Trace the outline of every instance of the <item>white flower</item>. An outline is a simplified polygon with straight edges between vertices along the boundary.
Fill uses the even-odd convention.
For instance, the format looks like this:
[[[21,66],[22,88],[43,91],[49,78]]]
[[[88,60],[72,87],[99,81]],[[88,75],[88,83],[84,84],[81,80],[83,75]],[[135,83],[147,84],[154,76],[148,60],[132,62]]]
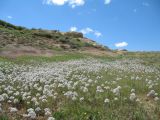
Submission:
[[[37,112],[41,111],[41,109],[42,108],[38,107],[34,110]]]
[[[18,103],[18,99],[14,99],[14,101],[13,101],[15,104]]]
[[[135,101],[136,100],[136,96],[135,93],[131,93],[130,95],[130,99],[131,101]]]
[[[110,101],[107,97],[104,101],[105,103],[109,103]]]
[[[155,93],[155,96],[159,95],[157,94],[159,93]]]
[[[47,112],[45,111],[50,111],[50,109],[49,108],[45,108],[44,111]]]
[[[8,95],[5,93],[2,94],[2,95],[4,99],[8,99]]]
[[[35,119],[36,117],[36,113],[33,111],[29,111],[28,115],[31,119]]]
[[[84,99],[84,97],[82,97],[81,96],[80,101],[83,101]]]
[[[12,103],[12,101],[10,100],[7,101],[8,103]]]
[[[83,90],[83,92],[88,92],[88,88],[84,87]]]
[[[96,92],[104,92],[104,90],[100,87],[102,86],[97,86]]]
[[[154,98],[155,101],[159,101],[159,98],[157,97]]]
[[[38,106],[39,104],[39,102],[35,101],[35,106]]]
[[[146,95],[149,97],[155,97],[155,93],[157,93],[153,90],[152,90]]]
[[[140,98],[139,100],[137,97],[136,102],[140,102]]]
[[[4,98],[1,94],[0,96],[0,102],[3,102],[4,100]]]
[[[14,96],[10,96],[9,100],[10,98],[10,100],[14,100],[15,97]]]
[[[135,93],[135,89],[131,89],[131,93]]]
[[[66,97],[73,99],[71,100],[76,100],[77,95],[78,96],[77,92],[73,91],[75,92],[69,91],[67,92],[63,95],[68,96]]]
[[[45,114],[46,116],[50,116],[51,114],[51,112],[50,111],[46,111]]]
[[[119,99],[116,97],[113,99],[116,101]]]
[[[42,99],[42,103],[43,101],[44,103],[48,101],[46,99]]]
[[[51,114],[50,109],[48,108],[46,108],[44,109],[45,113],[46,116],[50,116]]]
[[[48,120],[55,120],[55,118],[51,117],[49,117]]]
[[[119,94],[120,96],[120,92],[121,86],[119,86],[111,91],[113,92],[113,93],[118,96]]]
[[[109,90],[110,88],[111,87],[108,86],[104,87],[106,90]]]
[[[32,108],[28,108],[30,109],[27,109],[28,114],[30,112],[35,110]]]
[[[22,116],[25,118],[31,117],[27,114],[23,114]]]
[[[11,113],[14,113],[18,111],[17,108],[11,107],[9,109]]]
[[[33,97],[31,100],[32,102],[36,102],[37,101],[36,97]]]

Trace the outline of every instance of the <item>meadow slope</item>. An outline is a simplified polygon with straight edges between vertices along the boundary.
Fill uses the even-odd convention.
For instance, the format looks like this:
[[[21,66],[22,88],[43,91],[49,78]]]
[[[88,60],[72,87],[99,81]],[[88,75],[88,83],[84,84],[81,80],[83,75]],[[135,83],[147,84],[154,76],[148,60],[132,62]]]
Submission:
[[[43,57],[23,56],[12,59],[1,57],[0,60],[0,120],[26,120],[30,119],[41,120],[159,120],[160,118],[160,53],[127,53],[124,55],[118,55],[114,57],[104,56],[97,56],[82,54],[76,54],[68,54],[51,57]]]

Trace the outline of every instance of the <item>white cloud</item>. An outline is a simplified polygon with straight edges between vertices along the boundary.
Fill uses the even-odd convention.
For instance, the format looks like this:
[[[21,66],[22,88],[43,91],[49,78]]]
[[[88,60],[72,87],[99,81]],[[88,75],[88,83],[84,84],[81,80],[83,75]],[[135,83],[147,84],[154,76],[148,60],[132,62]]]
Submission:
[[[77,31],[77,27],[72,27],[71,26],[70,31],[73,32]]]
[[[85,4],[85,0],[44,0],[43,2],[44,4],[48,4],[53,5],[51,4],[61,6],[67,4],[71,6],[73,8],[77,6],[81,6]]]
[[[105,0],[105,4],[107,5],[111,3],[111,0]]]
[[[103,36],[101,35],[103,34],[99,32],[99,31],[91,29],[92,28],[86,27],[88,28],[85,28],[79,31],[82,32],[84,34],[93,34],[97,37]]]
[[[151,5],[149,3],[145,2],[143,2],[142,5],[146,7],[149,7]]]
[[[119,42],[121,43],[116,43],[115,46],[119,48],[128,46],[128,43],[126,42]]]
[[[71,33],[72,32],[77,31],[82,33],[86,35],[87,34],[91,34],[96,36],[97,37],[101,37],[102,35],[102,33],[96,30],[94,30],[91,28],[87,27],[83,29],[79,30],[78,29],[78,28],[74,26],[70,28]]]
[[[88,34],[93,32],[93,29],[92,29],[88,27],[79,31],[82,32],[84,34]]]
[[[96,33],[94,33],[96,37],[98,37],[102,36],[102,33],[101,33],[97,31],[94,32]]]
[[[14,17],[11,16],[7,16],[8,19],[12,19]]]

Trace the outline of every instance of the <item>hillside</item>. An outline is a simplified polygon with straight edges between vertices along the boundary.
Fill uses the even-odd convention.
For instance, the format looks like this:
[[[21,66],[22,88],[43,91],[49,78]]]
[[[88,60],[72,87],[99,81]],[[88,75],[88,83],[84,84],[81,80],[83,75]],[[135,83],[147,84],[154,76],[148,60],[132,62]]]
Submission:
[[[96,52],[105,54],[105,53],[111,51],[108,47],[100,45],[94,41],[84,37],[82,33],[74,32],[61,32],[58,30],[52,30],[34,29],[28,29],[24,27],[14,25],[1,20],[0,21],[0,55],[3,55],[10,56],[10,54],[14,55],[18,54],[19,55],[24,54],[43,55],[43,54],[47,55],[51,55],[55,53],[55,52],[66,51],[82,51],[86,53],[90,52],[92,53],[96,53]]]

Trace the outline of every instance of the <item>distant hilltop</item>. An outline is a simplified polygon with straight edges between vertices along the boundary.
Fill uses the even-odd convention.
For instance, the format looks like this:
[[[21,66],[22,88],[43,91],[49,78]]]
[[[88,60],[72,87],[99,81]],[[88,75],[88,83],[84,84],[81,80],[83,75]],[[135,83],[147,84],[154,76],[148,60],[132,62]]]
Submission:
[[[83,51],[87,53],[87,51],[92,53],[96,52],[98,53],[112,51],[106,46],[104,46],[99,44],[93,40],[89,39],[84,37],[82,33],[76,32],[61,32],[58,30],[51,30],[37,29],[33,29],[35,28],[30,29],[20,26],[16,26],[7,22],[0,20],[0,55],[12,53],[10,54],[17,54],[17,53],[21,54],[28,53],[37,54],[42,54],[49,51],[49,54],[52,54],[53,51]]]

